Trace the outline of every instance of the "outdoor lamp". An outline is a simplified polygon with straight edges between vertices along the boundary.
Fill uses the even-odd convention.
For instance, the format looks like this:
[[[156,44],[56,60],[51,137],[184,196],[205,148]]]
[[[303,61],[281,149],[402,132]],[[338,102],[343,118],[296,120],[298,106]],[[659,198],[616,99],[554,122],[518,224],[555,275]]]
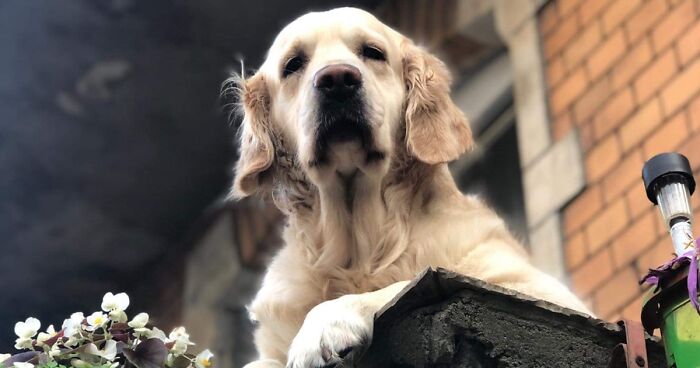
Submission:
[[[676,153],[662,153],[645,162],[642,172],[642,177],[649,200],[658,206],[665,224],[671,236],[675,253],[675,257],[659,267],[651,269],[641,282],[654,286],[645,293],[641,317],[642,325],[651,335],[655,329],[660,328],[666,353],[667,367],[700,367],[700,302],[698,298],[698,260],[700,254],[692,233],[692,208],[689,200],[696,186],[688,159],[683,155]]]
[[[647,195],[650,201],[658,206],[665,224],[670,233],[676,255],[680,255],[686,252],[694,240],[691,223],[693,217],[690,197],[695,189],[695,182],[689,162],[686,157],[680,154],[674,153],[663,153],[655,156],[645,163],[642,173]]]

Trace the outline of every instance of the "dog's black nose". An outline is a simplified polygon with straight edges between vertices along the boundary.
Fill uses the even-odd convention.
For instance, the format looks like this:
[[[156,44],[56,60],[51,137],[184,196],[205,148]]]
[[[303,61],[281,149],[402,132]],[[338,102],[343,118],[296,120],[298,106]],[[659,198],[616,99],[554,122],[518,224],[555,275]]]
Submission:
[[[347,64],[336,64],[329,65],[317,71],[314,77],[313,83],[314,87],[328,97],[335,99],[344,99],[354,95],[362,83],[362,76],[358,68]]]

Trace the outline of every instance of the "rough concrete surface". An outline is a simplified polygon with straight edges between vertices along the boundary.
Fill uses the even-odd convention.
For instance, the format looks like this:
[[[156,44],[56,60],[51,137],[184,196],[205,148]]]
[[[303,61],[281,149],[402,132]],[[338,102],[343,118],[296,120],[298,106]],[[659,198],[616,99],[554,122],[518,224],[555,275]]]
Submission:
[[[380,312],[375,323],[375,334],[372,344],[356,365],[362,367],[456,367],[479,368],[547,367],[606,367],[613,347],[624,340],[624,331],[616,325],[604,322],[567,309],[451,272],[440,269],[428,270]],[[656,340],[647,339],[650,368],[665,367],[663,348]]]

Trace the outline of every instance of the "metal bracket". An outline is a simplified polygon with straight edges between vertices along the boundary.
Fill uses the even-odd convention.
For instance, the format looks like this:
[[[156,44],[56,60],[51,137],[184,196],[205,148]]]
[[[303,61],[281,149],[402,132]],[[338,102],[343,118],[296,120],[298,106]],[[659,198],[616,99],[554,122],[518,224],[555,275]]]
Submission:
[[[615,346],[612,352],[611,359],[607,368],[648,368],[648,362],[645,337],[643,328],[640,322],[625,319],[617,323],[624,327],[626,336],[626,343],[621,343]]]

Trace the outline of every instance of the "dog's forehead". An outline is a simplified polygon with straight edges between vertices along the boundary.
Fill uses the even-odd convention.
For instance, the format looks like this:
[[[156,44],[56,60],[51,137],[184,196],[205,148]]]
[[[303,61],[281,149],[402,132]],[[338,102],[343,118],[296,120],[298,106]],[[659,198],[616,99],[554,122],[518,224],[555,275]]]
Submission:
[[[337,36],[352,36],[359,32],[389,37],[394,37],[396,32],[381,22],[370,13],[360,9],[347,7],[334,9],[323,12],[314,12],[303,15],[291,22],[278,34],[269,51],[266,63],[279,58],[292,45],[299,43],[318,41],[324,38],[332,38],[337,40]]]

